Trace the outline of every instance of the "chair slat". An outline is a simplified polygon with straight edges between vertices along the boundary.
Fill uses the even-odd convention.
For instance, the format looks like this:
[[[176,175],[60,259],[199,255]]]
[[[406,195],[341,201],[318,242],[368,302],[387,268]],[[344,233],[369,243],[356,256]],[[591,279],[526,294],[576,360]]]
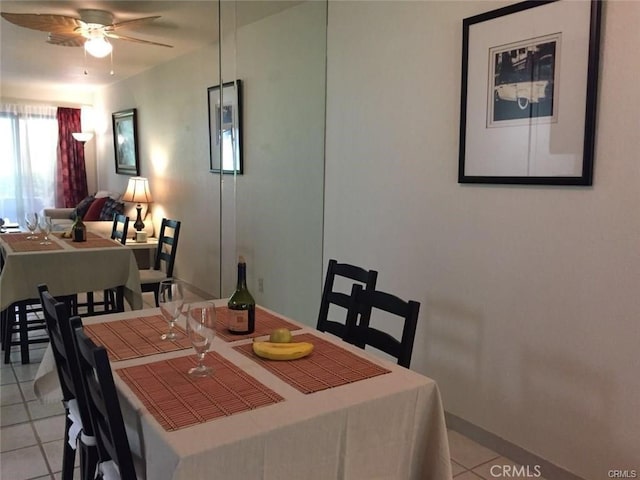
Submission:
[[[375,288],[377,277],[377,271],[373,270],[368,270],[354,265],[343,263],[339,263],[334,259],[330,259],[328,263],[327,272],[324,285],[318,319],[316,328],[320,331],[331,333],[345,340],[350,341],[347,337],[346,321],[347,311],[351,303],[350,293],[334,291],[334,284],[336,277],[342,277],[354,282],[358,282],[364,285],[366,289],[371,290]],[[344,318],[340,319],[333,318],[329,318],[329,312],[331,305],[342,307],[345,311]]]
[[[363,289],[361,285],[355,284],[352,289],[351,304],[347,317],[347,340],[363,349],[367,344],[396,358],[399,365],[409,368],[411,360],[420,306],[420,302],[412,301],[405,301],[398,297],[383,291]],[[396,317],[403,322],[402,338],[398,339],[388,333],[370,326],[371,317],[374,310],[384,311]]]

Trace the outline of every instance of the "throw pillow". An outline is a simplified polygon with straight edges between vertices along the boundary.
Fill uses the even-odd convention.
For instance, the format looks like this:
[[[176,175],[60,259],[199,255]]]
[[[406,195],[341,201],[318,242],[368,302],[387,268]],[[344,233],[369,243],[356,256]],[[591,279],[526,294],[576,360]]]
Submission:
[[[83,218],[84,221],[99,221],[102,210],[106,202],[108,197],[104,197],[102,198],[96,198],[91,204]]]
[[[124,203],[113,199],[109,197],[106,197],[106,200],[101,211],[99,219],[102,221],[106,220],[109,221],[113,220],[114,213],[120,214],[124,214]]]
[[[93,195],[90,195],[85,198],[76,206],[71,215],[71,218],[75,220],[79,216],[83,219],[87,211],[93,202],[95,198]]]

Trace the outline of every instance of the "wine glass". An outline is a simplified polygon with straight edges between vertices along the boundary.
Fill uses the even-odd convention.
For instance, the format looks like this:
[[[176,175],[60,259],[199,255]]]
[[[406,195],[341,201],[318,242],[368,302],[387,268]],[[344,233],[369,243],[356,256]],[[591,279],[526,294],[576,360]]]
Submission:
[[[169,324],[169,329],[167,333],[161,335],[161,339],[166,340],[174,340],[180,336],[173,329],[177,320],[183,312],[184,300],[184,290],[182,282],[174,279],[165,279],[160,282],[158,290],[158,302],[162,314]]]
[[[40,242],[40,244],[45,245],[49,245],[52,243],[49,239],[49,234],[51,233],[52,227],[51,217],[47,216],[42,216],[40,223],[40,228],[43,233],[43,241]]]
[[[214,372],[211,367],[204,365],[204,359],[211,346],[211,344],[215,336],[215,329],[216,317],[215,306],[211,303],[195,305],[189,307],[186,315],[187,319],[186,326],[188,336],[197,355],[199,364],[188,371],[189,375],[196,377],[205,377],[210,375]]]
[[[29,239],[37,239],[37,237],[34,233],[38,226],[39,222],[39,218],[37,213],[33,212],[34,213],[27,213],[25,216],[25,220],[26,226],[30,233],[31,234],[25,238]]]

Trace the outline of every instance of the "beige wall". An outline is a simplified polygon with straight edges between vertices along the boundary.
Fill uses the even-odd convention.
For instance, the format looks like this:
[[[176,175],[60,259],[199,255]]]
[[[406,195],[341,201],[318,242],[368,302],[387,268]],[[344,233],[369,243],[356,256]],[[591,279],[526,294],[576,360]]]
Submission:
[[[463,186],[457,183],[458,140],[462,19],[504,4],[484,2],[329,2],[324,260],[336,258],[379,270],[378,288],[423,302],[411,367],[438,380],[447,410],[588,480],[606,478],[609,468],[638,468],[640,389],[638,373],[640,366],[640,195],[638,63],[633,53],[639,49],[640,2],[605,2],[594,183],[590,188],[490,186]]]

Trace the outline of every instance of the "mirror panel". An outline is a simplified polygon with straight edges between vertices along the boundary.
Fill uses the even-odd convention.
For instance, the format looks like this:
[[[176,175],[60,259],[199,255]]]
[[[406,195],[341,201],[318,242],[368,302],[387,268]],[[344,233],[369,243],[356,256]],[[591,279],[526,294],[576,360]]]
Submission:
[[[322,285],[322,234],[323,216],[326,26],[327,3],[318,1],[286,2],[238,2],[221,3],[221,37],[220,50],[222,82],[242,80],[242,138],[243,174],[223,176],[221,184],[222,212],[222,296],[229,296],[235,286],[237,255],[243,255],[247,262],[248,286],[257,303],[312,325],[316,322]],[[265,8],[273,9],[265,17]]]

